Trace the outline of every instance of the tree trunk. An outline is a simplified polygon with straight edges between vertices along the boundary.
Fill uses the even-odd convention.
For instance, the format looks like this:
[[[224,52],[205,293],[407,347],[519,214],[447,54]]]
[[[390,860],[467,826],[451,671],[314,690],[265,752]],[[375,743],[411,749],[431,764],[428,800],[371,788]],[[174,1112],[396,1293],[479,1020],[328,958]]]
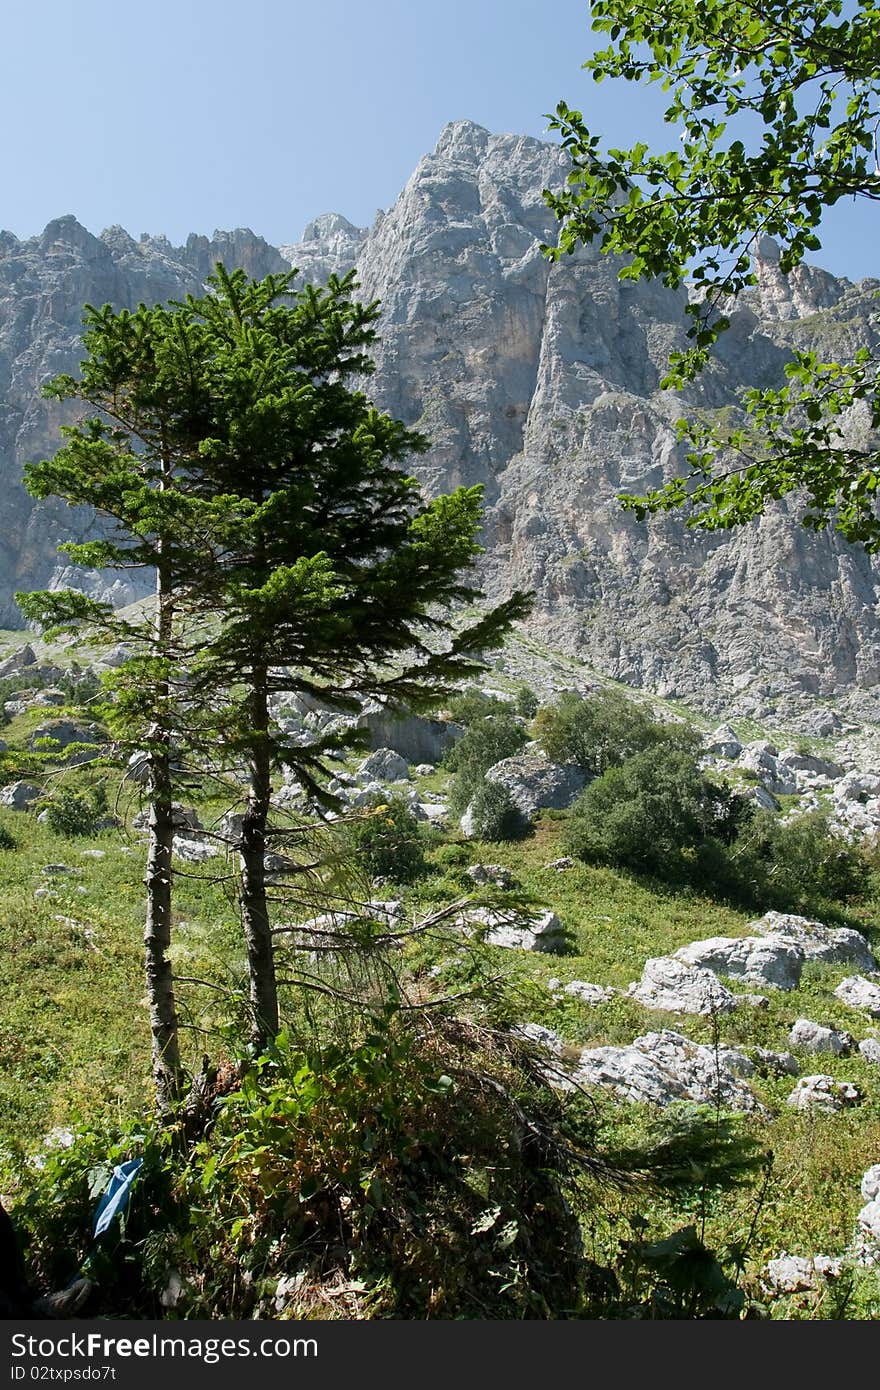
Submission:
[[[156,715],[150,731],[149,793],[150,813],[147,866],[144,881],[147,892],[144,938],[146,987],[150,1017],[152,1066],[158,1108],[162,1117],[168,1117],[182,1090],[183,1078],[179,1048],[178,1021],[173,982],[173,969],[167,955],[172,940],[172,856],[174,829],[169,727],[170,691],[168,680],[163,677],[156,686]],[[169,653],[173,632],[173,603],[168,562],[162,557],[157,568],[154,654],[163,658]]]
[[[252,1044],[259,1054],[279,1031],[279,1022],[274,950],[267,902],[264,859],[271,792],[271,761],[268,737],[269,720],[265,669],[254,669],[250,706],[253,742],[250,754],[250,782],[247,807],[243,820],[240,853],[241,874],[240,907],[247,951]]]
[[[182,1069],[179,1049],[178,1026],[172,967],[167,955],[171,942],[173,812],[169,758],[167,750],[153,752],[150,762],[150,814],[148,856],[144,882],[147,890],[146,920],[144,934],[146,987],[149,1006],[152,1041],[152,1067],[158,1107],[161,1114],[168,1115],[182,1090]]]

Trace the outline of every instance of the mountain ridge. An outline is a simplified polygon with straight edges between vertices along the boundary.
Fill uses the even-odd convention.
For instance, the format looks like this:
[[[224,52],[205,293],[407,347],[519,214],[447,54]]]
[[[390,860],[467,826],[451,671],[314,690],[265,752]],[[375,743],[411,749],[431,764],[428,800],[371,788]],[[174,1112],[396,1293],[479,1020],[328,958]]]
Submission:
[[[555,223],[541,193],[563,179],[567,161],[559,147],[526,136],[496,135],[466,120],[446,125],[434,151],[422,158],[393,206],[362,229],[335,211],[312,219],[300,240],[276,248],[248,229],[189,236],[184,247],[112,226],[95,237],[68,215],[25,242],[0,232],[0,620],[13,622],[12,589],[79,581],[122,602],[137,596],[137,585],[78,576],[58,565],[53,546],[73,531],[67,507],[31,503],[17,481],[23,461],[54,448],[61,413],[38,395],[46,377],[77,368],[79,315],[85,301],[129,305],[199,293],[216,258],[260,276],[296,264],[306,281],[355,268],[364,298],[382,300],[376,373],[368,387],[378,406],[427,432],[434,445],[413,467],[428,493],[479,482],[486,489],[484,580],[491,599],[518,585],[536,590],[534,632],[617,679],[724,714],[781,719],[808,728],[818,702],[862,720],[880,721],[880,567],[830,534],[810,535],[794,524],[791,507],[779,503],[760,521],[734,534],[697,534],[672,516],[639,523],[618,508],[617,493],[655,485],[683,466],[673,424],[685,411],[735,411],[738,390],[778,380],[793,345],[840,354],[877,339],[871,311],[878,281],[851,282],[809,265],[783,278],[772,242],[759,246],[757,286],[738,305],[713,367],[680,397],[659,387],[669,351],[682,344],[685,292],[617,279],[618,262],[588,247],[552,265],[539,248],[554,239]],[[92,517],[75,518],[76,535],[90,533]]]

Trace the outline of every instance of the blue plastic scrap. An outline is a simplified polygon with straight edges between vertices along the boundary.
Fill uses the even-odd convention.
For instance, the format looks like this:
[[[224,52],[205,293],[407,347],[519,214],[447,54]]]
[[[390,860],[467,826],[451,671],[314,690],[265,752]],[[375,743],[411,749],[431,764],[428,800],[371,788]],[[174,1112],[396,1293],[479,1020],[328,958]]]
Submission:
[[[124,1212],[127,1207],[132,1187],[143,1162],[144,1158],[140,1157],[115,1166],[110,1180],[97,1207],[94,1238],[106,1231],[115,1216]]]

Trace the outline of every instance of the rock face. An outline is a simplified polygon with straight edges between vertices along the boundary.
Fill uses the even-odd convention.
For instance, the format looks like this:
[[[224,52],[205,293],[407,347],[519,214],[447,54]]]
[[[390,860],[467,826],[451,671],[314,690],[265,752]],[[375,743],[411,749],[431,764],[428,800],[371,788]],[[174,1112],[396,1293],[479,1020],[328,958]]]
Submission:
[[[537,592],[532,628],[538,639],[573,651],[611,676],[731,714],[815,721],[816,698],[869,718],[878,713],[880,572],[875,561],[825,535],[813,536],[793,525],[784,504],[736,535],[699,535],[668,516],[644,525],[619,510],[616,495],[656,485],[682,465],[673,422],[691,406],[712,413],[730,409],[740,388],[778,382],[790,346],[834,352],[872,342],[873,281],[854,285],[808,266],[782,278],[772,243],[762,244],[756,288],[736,312],[715,366],[681,399],[659,388],[669,350],[682,345],[683,293],[617,279],[618,264],[588,247],[552,266],[539,251],[557,229],[540,193],[564,181],[567,157],[556,146],[458,121],[446,127],[391,209],[363,231],[335,212],[314,219],[299,242],[276,250],[247,230],[192,237],[180,248],[159,237],[132,238],[118,226],[94,237],[71,217],[60,217],[30,241],[0,234],[0,623],[15,624],[12,590],[73,581],[121,602],[143,591],[136,578],[66,572],[57,562],[55,542],[91,533],[94,519],[53,503],[34,504],[20,487],[21,463],[55,449],[61,409],[39,397],[46,376],[78,368],[81,307],[85,302],[131,306],[199,292],[215,258],[259,274],[297,264],[308,279],[356,266],[365,297],[383,300],[378,369],[369,386],[379,405],[430,435],[433,448],[414,466],[429,493],[478,481],[486,487],[484,579],[490,596],[506,594],[514,584]]]

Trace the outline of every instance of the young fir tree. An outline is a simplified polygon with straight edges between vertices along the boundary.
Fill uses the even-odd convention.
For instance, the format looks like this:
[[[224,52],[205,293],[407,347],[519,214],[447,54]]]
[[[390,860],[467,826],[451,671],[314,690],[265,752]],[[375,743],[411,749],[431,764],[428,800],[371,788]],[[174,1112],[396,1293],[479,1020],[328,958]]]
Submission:
[[[206,367],[215,399],[235,402],[201,446],[206,470],[192,484],[198,496],[233,495],[218,582],[219,627],[202,652],[195,674],[196,688],[232,691],[233,741],[249,767],[248,799],[240,840],[240,902],[248,955],[253,1044],[260,1049],[279,1027],[272,935],[264,868],[273,767],[286,762],[305,786],[320,795],[321,744],[290,748],[270,719],[271,696],[281,690],[310,694],[331,707],[354,710],[367,695],[410,710],[431,706],[459,679],[480,669],[482,652],[497,643],[527,603],[521,594],[467,624],[455,618],[480,596],[468,573],[479,551],[481,488],[463,488],[425,504],[401,460],[428,447],[425,438],[374,408],[353,380],[374,370],[366,349],[375,341],[378,306],[355,301],[353,275],[291,296],[291,275],[271,276],[258,283],[218,266],[211,295],[187,306],[209,335],[212,347]]]
[[[28,615],[50,623],[99,620],[116,635],[138,636],[150,654],[139,696],[123,706],[151,716],[151,840],[148,878],[148,982],[154,1004],[158,949],[164,964],[160,1033],[154,1024],[154,1052],[171,1072],[171,978],[165,954],[170,937],[171,825],[170,742],[191,737],[169,671],[186,656],[191,677],[184,705],[200,697],[218,712],[216,727],[248,764],[248,801],[239,845],[241,910],[247,948],[253,1044],[259,1049],[278,1029],[278,1002],[264,866],[273,766],[287,761],[305,786],[318,794],[323,746],[286,748],[270,720],[270,696],[283,689],[304,692],[340,709],[354,709],[365,695],[412,709],[427,706],[481,664],[481,656],[527,608],[522,594],[475,620],[457,627],[454,614],[479,596],[467,574],[479,550],[480,488],[462,489],[425,505],[401,460],[427,447],[424,438],[373,408],[351,379],[369,373],[378,307],[355,302],[353,276],[293,294],[293,272],[256,282],[218,266],[208,296],[135,315],[89,310],[82,382],[63,377],[50,388],[56,396],[81,398],[104,413],[68,430],[66,446],[52,459],[27,470],[32,491],[90,505],[117,522],[122,539],[66,548],[80,564],[156,566],[158,597],[154,627],[144,635],[78,594],[39,594],[22,601]],[[202,634],[187,645],[185,630]]]
[[[26,467],[25,483],[36,497],[60,496],[73,505],[87,505],[113,524],[106,539],[62,546],[74,562],[88,567],[153,568],[156,600],[142,619],[125,617],[73,590],[15,595],[24,615],[48,626],[72,628],[88,625],[111,641],[127,643],[134,656],[122,670],[116,713],[120,730],[148,754],[149,837],[146,869],[145,970],[151,1029],[153,1070],[159,1108],[167,1112],[181,1088],[182,1074],[172,970],[167,954],[171,939],[172,855],[173,834],[171,748],[177,732],[176,672],[186,657],[182,600],[199,586],[215,557],[209,542],[221,502],[192,497],[182,485],[198,465],[198,449],[205,432],[209,405],[197,361],[200,346],[175,308],[141,306],[134,312],[85,308],[85,356],[79,381],[63,374],[48,384],[43,392],[52,399],[79,402],[91,413],[61,430],[65,442],[53,458]]]

